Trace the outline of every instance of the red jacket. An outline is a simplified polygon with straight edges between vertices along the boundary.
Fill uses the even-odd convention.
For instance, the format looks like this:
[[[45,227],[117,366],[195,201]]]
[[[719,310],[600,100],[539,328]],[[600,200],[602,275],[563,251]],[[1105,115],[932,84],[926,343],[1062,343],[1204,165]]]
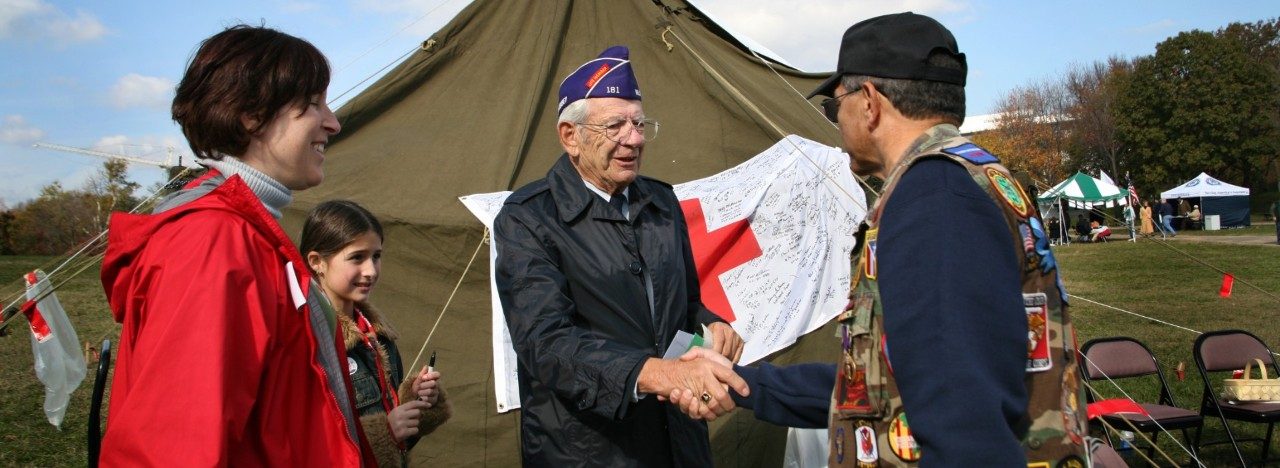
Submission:
[[[239,177],[232,177],[202,197],[162,213],[151,215],[114,214],[110,222],[109,241],[101,276],[114,318],[123,325],[101,458],[102,466],[360,466],[369,452],[361,441],[353,440],[316,354],[317,348],[306,305],[295,306],[287,270],[292,269],[305,298],[311,278],[295,246]]]

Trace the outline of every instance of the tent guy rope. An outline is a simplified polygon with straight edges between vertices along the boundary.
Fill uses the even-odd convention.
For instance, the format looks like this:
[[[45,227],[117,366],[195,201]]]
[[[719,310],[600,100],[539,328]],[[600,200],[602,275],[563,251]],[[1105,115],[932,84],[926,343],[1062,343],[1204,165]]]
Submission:
[[[490,231],[486,228],[476,248],[467,264],[442,308],[440,313],[410,366],[405,369],[415,369],[441,320],[442,320],[450,305],[457,293],[463,281],[469,272],[475,261],[482,247],[488,242],[490,235]]]
[[[695,50],[678,34],[668,26],[664,32],[664,36],[668,31],[680,43],[711,76],[742,104],[766,123],[775,133],[776,137],[785,139],[787,133],[772,120],[768,118],[758,106],[741,92],[738,88],[734,86],[718,71],[703,59],[701,55]],[[823,173],[823,182],[830,182],[830,177],[816,163],[809,155],[797,146],[795,147],[808,163],[816,167]],[[840,192],[856,205],[861,207],[865,211],[869,211],[867,206],[842,187],[836,186]],[[864,187],[869,192],[878,197],[879,193],[872,188],[862,177],[855,177]]]
[[[68,281],[76,277],[90,266],[100,261],[104,256],[106,244],[105,238],[109,230],[103,230],[93,238],[83,243],[72,253],[59,263],[57,258],[36,268],[44,270],[57,262],[57,266],[46,273],[46,280],[53,284],[55,280],[62,276],[62,272],[68,268],[76,271],[33,300],[38,301],[53,293]],[[23,288],[9,296],[13,298],[6,301],[6,309],[15,308],[20,303],[25,301],[25,288]],[[128,213],[135,213],[144,207],[148,206],[158,198],[160,191],[158,190],[138,202]],[[183,170],[167,181],[161,187],[167,186],[187,175],[191,171],[190,167]],[[6,325],[15,318],[16,314],[0,323],[0,327]],[[86,259],[82,257],[90,252],[94,253]]]

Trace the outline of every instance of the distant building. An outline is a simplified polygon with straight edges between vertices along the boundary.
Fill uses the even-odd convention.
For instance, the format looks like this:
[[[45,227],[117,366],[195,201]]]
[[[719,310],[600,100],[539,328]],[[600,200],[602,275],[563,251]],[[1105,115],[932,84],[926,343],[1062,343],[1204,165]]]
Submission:
[[[1002,115],[999,113],[967,116],[959,129],[961,134],[967,137],[996,128],[998,123],[998,118]]]

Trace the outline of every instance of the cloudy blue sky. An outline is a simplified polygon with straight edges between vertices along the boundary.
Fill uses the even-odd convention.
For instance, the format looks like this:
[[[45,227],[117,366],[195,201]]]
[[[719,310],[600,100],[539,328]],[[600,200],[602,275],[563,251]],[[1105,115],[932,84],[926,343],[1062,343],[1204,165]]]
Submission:
[[[99,160],[79,155],[31,148],[39,140],[160,160],[169,146],[190,154],[178,130],[166,110],[185,63],[201,39],[238,22],[262,23],[311,40],[331,59],[335,72],[329,95],[333,97],[354,87],[414,47],[459,12],[469,0],[231,0],[196,2],[0,0],[0,203],[11,207],[34,196],[41,187],[55,181],[76,188],[101,165]],[[1213,30],[1234,21],[1257,21],[1278,15],[1273,1],[1076,1],[1042,2],[978,0],[692,0],[729,29],[760,44],[802,69],[821,72],[834,68],[835,52],[844,29],[859,20],[885,13],[909,10],[934,16],[953,30],[970,61],[969,106],[971,115],[988,113],[1000,95],[1014,86],[1060,74],[1072,64],[1101,60],[1113,55],[1130,57],[1152,53],[1157,42],[1184,30]],[[130,176],[147,186],[160,179],[161,169],[135,165]]]

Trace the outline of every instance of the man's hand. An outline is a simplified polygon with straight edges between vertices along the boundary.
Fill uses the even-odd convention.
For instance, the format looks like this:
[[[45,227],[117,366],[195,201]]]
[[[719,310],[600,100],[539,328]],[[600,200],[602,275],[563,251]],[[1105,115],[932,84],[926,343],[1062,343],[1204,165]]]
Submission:
[[[727,391],[731,388],[743,396],[749,393],[746,382],[733,371],[730,363],[725,358],[706,350],[694,350],[685,356],[696,352],[700,356],[714,356],[714,359],[694,357],[672,361],[649,358],[642,367],[638,379],[638,392],[669,398],[677,404],[682,400],[693,400],[680,407],[690,418],[712,420],[736,407]]]
[[[397,407],[387,414],[388,423],[391,428],[393,437],[399,442],[403,442],[407,438],[418,434],[421,415],[422,411],[428,407],[426,402],[418,400],[413,400],[404,403]]]
[[[712,334],[712,349],[729,360],[733,363],[738,363],[745,346],[745,342],[729,324],[722,322],[715,322],[707,326]]]
[[[687,389],[675,389],[666,399],[679,408],[686,414],[695,419],[705,419],[709,421],[713,420],[718,416],[705,404],[700,401],[700,396]],[[707,348],[694,348],[680,357],[680,361],[686,362],[700,360],[706,360],[733,369],[733,364],[727,358]],[[739,392],[741,396],[746,396],[750,392]]]
[[[413,385],[413,394],[417,395],[418,399],[426,404],[425,408],[430,408],[435,406],[439,396],[439,380],[442,374],[437,371],[428,371],[428,367],[424,366],[416,378]]]

